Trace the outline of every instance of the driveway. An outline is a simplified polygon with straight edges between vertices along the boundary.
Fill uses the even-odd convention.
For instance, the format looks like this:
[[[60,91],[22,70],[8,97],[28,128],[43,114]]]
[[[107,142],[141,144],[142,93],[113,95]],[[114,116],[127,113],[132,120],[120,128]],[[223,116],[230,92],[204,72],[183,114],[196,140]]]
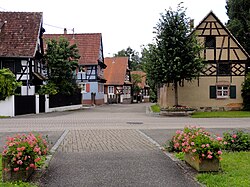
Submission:
[[[146,110],[149,104],[119,104],[115,105],[105,105],[98,107],[72,111],[44,114],[19,116],[14,118],[0,119],[0,144],[3,144],[3,138],[16,132],[23,132],[38,131],[48,135],[49,139],[53,144],[60,136],[63,132],[67,132],[57,151],[54,156],[46,173],[40,182],[41,186],[200,186],[196,182],[154,144],[154,140],[161,145],[171,138],[176,129],[181,129],[187,125],[195,125],[205,127],[215,133],[221,134],[229,129],[240,128],[250,131],[250,118],[228,119],[194,119],[186,117],[176,118],[171,118],[147,115]]]

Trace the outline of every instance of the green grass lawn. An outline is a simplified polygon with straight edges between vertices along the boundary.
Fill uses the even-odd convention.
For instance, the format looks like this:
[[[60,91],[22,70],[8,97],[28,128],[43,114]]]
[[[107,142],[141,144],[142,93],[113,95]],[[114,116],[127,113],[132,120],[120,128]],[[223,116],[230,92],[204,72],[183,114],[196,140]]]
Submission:
[[[0,153],[0,186],[7,187],[14,187],[12,186],[19,187],[37,187],[36,185],[29,183],[20,181],[14,182],[2,182],[2,168],[3,170],[2,165],[2,156]]]
[[[197,177],[198,181],[204,184],[208,187],[229,187],[227,186],[236,187],[245,187],[250,186],[250,152],[231,152],[229,153],[224,153],[222,158],[221,165],[222,171],[221,171],[217,173],[202,173],[197,175]]]
[[[160,106],[157,104],[155,104],[151,106],[151,110],[156,113],[159,113],[160,111]]]
[[[237,118],[250,117],[250,111],[215,111],[213,112],[196,112],[192,114],[192,118]]]

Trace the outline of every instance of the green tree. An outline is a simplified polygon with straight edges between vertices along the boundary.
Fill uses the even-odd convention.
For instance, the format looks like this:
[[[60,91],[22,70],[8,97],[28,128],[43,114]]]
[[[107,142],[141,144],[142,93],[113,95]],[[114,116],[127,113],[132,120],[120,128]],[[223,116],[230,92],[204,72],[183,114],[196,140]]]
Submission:
[[[243,109],[245,110],[249,110],[250,112],[250,73],[248,73],[248,74],[243,84],[242,83],[242,88],[241,92],[243,93],[241,93],[243,100]]]
[[[15,92],[16,88],[22,85],[22,83],[21,82],[17,82],[16,79],[15,75],[8,69],[2,68],[4,69],[0,69],[0,100],[4,100],[9,96],[13,95]]]
[[[250,1],[248,0],[227,0],[226,8],[227,10],[227,14],[229,18],[229,20],[227,24],[227,27],[237,39],[240,43],[246,50],[249,54],[250,52]]]
[[[125,49],[121,49],[123,50],[116,52],[118,53],[113,55],[116,57],[119,57],[117,56],[124,57],[129,57],[129,64],[130,68],[132,71],[141,70],[140,64],[140,60],[139,53],[131,48],[132,47],[128,47],[125,51]]]
[[[150,87],[150,93],[149,91],[150,96],[150,100],[154,102],[157,102],[157,95],[158,81],[157,83],[158,77],[158,72],[161,68],[157,56],[157,46],[154,44],[148,44],[148,45],[143,47],[142,49],[142,53],[141,62],[143,71],[147,73],[147,77],[148,83]]]
[[[70,45],[70,44],[65,38],[61,38],[57,41],[53,39],[48,41],[47,44],[47,48],[45,58],[48,68],[48,84],[53,86],[52,92],[54,92],[54,89],[58,89],[55,91],[65,94],[71,94],[77,91],[77,86],[74,79],[74,71],[77,69],[78,65],[78,60],[80,57],[76,44]]]
[[[163,14],[161,14],[161,17],[155,28],[156,40],[156,48],[154,53],[157,57],[155,64],[151,70],[155,72],[154,76],[156,81],[160,83],[173,83],[175,92],[175,106],[178,106],[178,85],[184,80],[192,80],[198,77],[200,72],[204,67],[203,59],[199,57],[202,48],[198,42],[194,34],[189,35],[190,30],[189,25],[189,20],[186,16],[186,10],[179,4],[176,11],[172,10],[173,9],[168,10]],[[152,69],[155,68],[155,70]]]

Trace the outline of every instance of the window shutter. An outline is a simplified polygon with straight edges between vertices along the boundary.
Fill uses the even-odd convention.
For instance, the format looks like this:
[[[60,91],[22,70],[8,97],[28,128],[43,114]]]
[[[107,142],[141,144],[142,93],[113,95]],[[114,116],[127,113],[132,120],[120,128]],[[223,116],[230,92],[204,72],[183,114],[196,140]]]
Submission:
[[[86,84],[86,92],[90,92],[90,84]]]
[[[216,86],[210,86],[210,99],[215,99],[216,97]]]
[[[230,86],[230,98],[232,99],[236,99],[236,86]]]

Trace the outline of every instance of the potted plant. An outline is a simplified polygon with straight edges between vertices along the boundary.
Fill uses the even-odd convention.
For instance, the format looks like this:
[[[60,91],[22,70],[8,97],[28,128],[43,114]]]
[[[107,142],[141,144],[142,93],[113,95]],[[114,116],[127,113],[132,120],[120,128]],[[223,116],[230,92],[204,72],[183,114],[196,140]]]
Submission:
[[[185,127],[183,131],[179,130],[177,131],[175,136],[172,139],[172,141],[173,149],[177,151],[181,151],[185,153],[185,154],[184,158],[186,162],[198,171],[200,172],[209,171],[218,171],[219,169],[219,161],[221,158],[223,143],[224,143],[222,138],[220,137],[214,137],[209,133],[202,128],[192,127]]]
[[[2,174],[3,181],[14,181],[18,180],[27,181],[31,174],[33,173],[41,159],[42,156],[47,154],[48,148],[47,143],[45,139],[43,139],[41,134],[39,134],[35,135],[31,133],[27,135],[26,134],[18,135],[11,137],[7,137],[7,141],[3,151],[2,154],[2,163],[3,167]]]

